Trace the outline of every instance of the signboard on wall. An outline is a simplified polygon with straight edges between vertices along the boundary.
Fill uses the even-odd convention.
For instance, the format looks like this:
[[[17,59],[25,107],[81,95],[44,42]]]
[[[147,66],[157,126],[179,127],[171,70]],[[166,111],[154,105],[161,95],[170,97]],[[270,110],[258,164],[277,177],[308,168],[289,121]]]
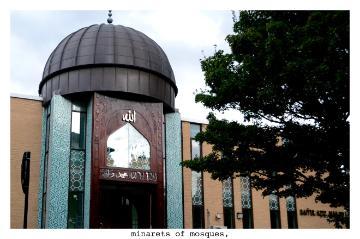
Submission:
[[[157,172],[138,170],[129,169],[107,168],[101,168],[100,171],[100,179],[109,180],[123,181],[132,182],[153,183],[157,183]]]
[[[343,216],[347,216],[347,213],[342,211],[333,211],[319,210],[315,210],[307,208],[308,209],[301,209],[299,210],[300,216],[314,216],[325,217],[339,215]]]

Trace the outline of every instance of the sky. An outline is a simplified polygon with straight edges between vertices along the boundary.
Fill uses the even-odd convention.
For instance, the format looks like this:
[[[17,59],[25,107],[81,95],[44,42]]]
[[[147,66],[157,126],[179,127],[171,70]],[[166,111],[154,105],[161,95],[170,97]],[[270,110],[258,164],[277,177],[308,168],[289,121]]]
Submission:
[[[204,77],[200,64],[200,59],[213,54],[215,49],[222,49],[226,52],[230,52],[229,46],[225,40],[226,36],[232,33],[233,22],[231,10],[190,10],[186,11],[162,10],[135,10],[133,11],[112,11],[113,24],[118,24],[130,27],[142,32],[157,42],[166,53],[174,72],[178,90],[175,106],[180,112],[183,119],[201,122],[206,122],[206,116],[210,110],[195,102],[195,91],[205,88]],[[51,53],[63,38],[80,28],[95,24],[106,23],[108,13],[105,9],[101,11],[11,11],[10,20],[11,68],[10,93],[38,96],[38,87],[46,61]],[[221,118],[226,118],[230,120],[241,120],[241,115],[233,111],[217,115]]]

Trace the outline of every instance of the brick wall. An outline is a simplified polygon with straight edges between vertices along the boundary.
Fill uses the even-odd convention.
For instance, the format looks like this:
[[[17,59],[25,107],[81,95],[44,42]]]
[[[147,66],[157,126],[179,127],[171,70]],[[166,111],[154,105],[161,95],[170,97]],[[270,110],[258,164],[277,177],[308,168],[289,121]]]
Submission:
[[[310,196],[312,197],[297,199],[297,210],[298,224],[299,228],[313,229],[320,228],[334,228],[333,224],[328,223],[326,219],[317,216],[301,215],[300,214],[300,209],[307,209],[314,210],[316,214],[317,209],[318,210],[327,211],[344,211],[338,208],[330,208],[328,205],[315,202],[315,196]]]
[[[23,221],[24,199],[24,195],[21,188],[20,177],[21,160],[24,151],[31,151],[31,167],[29,195],[28,228],[37,228],[37,201],[41,140],[41,126],[42,108],[41,101],[11,97],[11,102],[11,171],[11,228],[22,228]],[[212,180],[208,173],[204,173],[204,215],[206,228],[213,225],[222,226],[224,222],[223,223],[222,182]],[[313,196],[306,199],[297,199],[298,219],[299,228],[330,228],[334,227],[324,219],[316,216],[304,216],[300,215],[300,209],[309,209],[318,210],[333,211],[335,210],[323,204],[315,203]],[[268,197],[263,198],[260,191],[252,190],[253,203],[254,223],[255,228],[270,228],[270,218]],[[192,228],[192,211],[191,188],[191,170],[183,167],[184,201],[184,223],[185,228]],[[191,158],[190,149],[190,122],[182,122],[182,154],[183,160],[187,160]],[[234,192],[234,206],[235,218],[237,212],[241,212],[241,206],[240,183],[238,178],[233,180]],[[281,222],[282,228],[287,228],[287,218],[285,200],[280,198],[281,218]],[[211,152],[211,145],[203,143],[202,147],[204,156]],[[242,228],[242,220],[235,219],[236,228]],[[216,219],[215,214],[220,213],[222,219]]]
[[[23,228],[24,196],[21,186],[20,174],[23,151],[31,151],[29,195],[28,208],[28,228],[37,228],[37,204],[39,169],[41,146],[41,126],[42,108],[41,101],[11,97],[10,104],[10,128],[11,152],[10,150],[11,164],[11,170],[10,174],[11,178],[11,228]]]
[[[260,191],[257,191],[253,189],[252,192],[252,197],[253,201],[252,202],[253,210],[254,224],[254,228],[270,228],[270,218],[269,203],[269,199],[268,197],[264,197],[262,196]]]
[[[210,174],[204,172],[203,177],[204,181],[204,209],[205,227],[208,228],[213,225],[218,226],[224,226],[223,216],[222,183],[217,180],[212,180]],[[333,228],[333,225],[328,223],[326,219],[315,216],[306,216],[300,215],[300,209],[308,209],[330,211],[341,211],[341,209],[334,209],[325,204],[315,203],[314,197],[309,197],[310,198],[297,199],[297,206],[298,224],[299,228]],[[271,229],[269,205],[269,196],[263,197],[260,191],[253,189],[252,192],[253,206],[254,228],[258,228]],[[183,168],[184,198],[184,212],[185,228],[192,228],[192,211],[191,188],[191,170],[187,168]],[[234,202],[235,224],[236,228],[242,228],[242,220],[236,218],[236,213],[242,212],[241,199],[240,179],[236,177],[233,181],[234,193]],[[183,160],[188,160],[191,158],[190,143],[190,122],[182,121],[182,138]],[[282,198],[279,200],[280,206],[281,228],[288,228],[286,205],[286,200]],[[202,145],[203,155],[209,154],[212,149],[211,145],[204,143]],[[221,219],[216,219],[215,215],[220,212]],[[206,125],[202,125],[202,129],[206,130]]]

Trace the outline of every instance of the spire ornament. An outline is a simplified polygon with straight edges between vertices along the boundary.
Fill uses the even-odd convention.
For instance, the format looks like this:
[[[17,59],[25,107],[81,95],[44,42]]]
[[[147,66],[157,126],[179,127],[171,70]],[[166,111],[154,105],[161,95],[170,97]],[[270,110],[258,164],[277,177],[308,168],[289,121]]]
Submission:
[[[111,11],[110,9],[108,14],[109,18],[108,17],[107,21],[110,25],[113,21],[112,17],[111,19],[112,13],[112,9]]]

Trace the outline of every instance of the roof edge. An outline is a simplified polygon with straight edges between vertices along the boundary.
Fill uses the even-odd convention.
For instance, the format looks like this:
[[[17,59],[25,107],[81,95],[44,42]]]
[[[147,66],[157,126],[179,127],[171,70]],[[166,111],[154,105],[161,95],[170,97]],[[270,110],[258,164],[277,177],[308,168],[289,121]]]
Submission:
[[[14,93],[10,93],[10,97],[13,98],[29,99],[30,100],[42,101],[43,99],[42,97],[38,96],[30,95],[22,94]]]
[[[173,80],[162,74],[156,71],[151,70],[149,69],[131,65],[120,64],[106,63],[98,63],[96,64],[87,64],[70,67],[59,70],[56,71],[48,75],[40,81],[38,91],[39,94],[41,94],[41,90],[44,84],[50,79],[65,72],[70,72],[74,70],[85,69],[87,69],[99,67],[118,67],[130,69],[135,69],[154,74],[159,76],[166,80],[173,88],[175,92],[176,97],[178,93],[178,89],[176,84]]]

